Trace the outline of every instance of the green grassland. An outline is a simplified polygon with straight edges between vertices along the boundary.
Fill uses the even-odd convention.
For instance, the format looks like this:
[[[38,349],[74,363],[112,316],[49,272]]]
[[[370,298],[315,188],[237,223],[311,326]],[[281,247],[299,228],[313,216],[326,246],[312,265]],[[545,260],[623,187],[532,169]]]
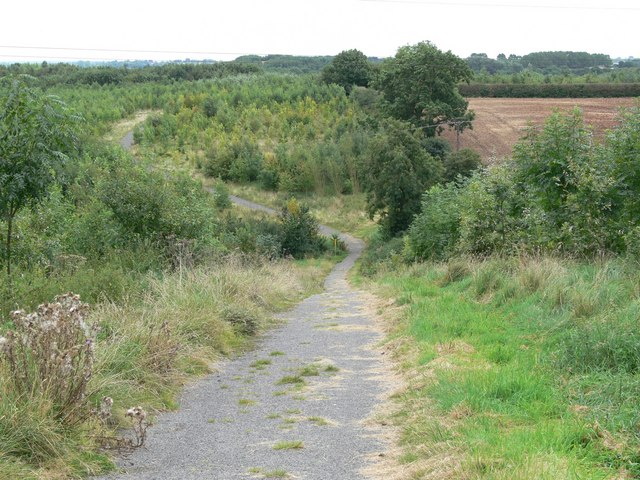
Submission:
[[[443,263],[418,264],[379,274],[375,279],[376,291],[393,298],[400,308],[390,340],[407,382],[406,389],[395,396],[398,408],[391,420],[401,429],[402,452],[397,459],[412,474],[405,478],[578,479],[635,478],[640,474],[637,400],[640,359],[640,338],[637,331],[637,314],[640,303],[636,265],[614,260],[589,263],[541,257],[477,259],[458,259]],[[438,459],[449,458],[445,467]]]

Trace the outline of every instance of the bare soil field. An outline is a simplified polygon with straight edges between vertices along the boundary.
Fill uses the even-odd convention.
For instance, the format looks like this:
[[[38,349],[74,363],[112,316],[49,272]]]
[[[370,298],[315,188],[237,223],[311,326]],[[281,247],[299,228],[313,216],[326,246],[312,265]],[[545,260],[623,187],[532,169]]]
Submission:
[[[620,107],[635,105],[636,99],[632,98],[582,98],[578,99],[554,98],[470,98],[468,107],[476,112],[473,130],[469,130],[460,135],[460,147],[473,149],[479,152],[485,161],[502,158],[511,154],[513,146],[524,134],[528,124],[542,125],[547,117],[556,109],[563,111],[570,111],[576,106],[582,109],[586,123],[593,126],[595,134],[599,136],[616,125],[617,114]],[[456,136],[454,132],[448,131],[443,133],[444,138],[450,140],[454,150],[456,145]]]

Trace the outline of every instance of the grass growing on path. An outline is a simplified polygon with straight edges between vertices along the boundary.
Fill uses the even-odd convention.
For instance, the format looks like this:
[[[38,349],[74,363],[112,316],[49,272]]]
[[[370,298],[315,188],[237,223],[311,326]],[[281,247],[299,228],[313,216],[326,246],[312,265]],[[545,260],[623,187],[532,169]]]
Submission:
[[[262,468],[257,467],[253,467],[248,470],[248,473],[256,475],[262,478],[290,478],[290,476],[286,470],[282,469],[270,470],[266,470]]]
[[[305,380],[299,375],[289,375],[282,377],[277,383],[277,385],[289,385],[302,386],[306,384]]]
[[[281,441],[274,444],[273,449],[276,450],[292,450],[303,449],[305,444],[301,441],[297,440],[295,441]]]
[[[438,472],[439,478],[541,479],[574,479],[636,478],[640,477],[640,412],[637,401],[640,391],[640,332],[637,327],[640,313],[640,276],[635,267],[620,260],[589,264],[543,258],[495,259],[483,261],[457,260],[444,264],[414,265],[379,277],[376,282],[403,309],[391,342],[407,377],[408,387],[396,395],[399,409],[392,421],[401,427],[402,454],[398,457],[407,478],[423,478]]]

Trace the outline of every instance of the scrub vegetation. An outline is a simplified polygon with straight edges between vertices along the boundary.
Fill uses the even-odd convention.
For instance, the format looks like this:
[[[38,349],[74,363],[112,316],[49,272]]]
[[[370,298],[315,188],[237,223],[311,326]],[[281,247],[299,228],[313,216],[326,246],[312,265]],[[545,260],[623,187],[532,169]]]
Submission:
[[[579,111],[553,114],[543,127],[529,129],[508,160],[484,167],[476,151],[452,148],[439,133],[459,134],[472,128],[474,116],[460,90],[503,84],[499,75],[536,77],[527,91],[573,92],[590,72],[571,71],[563,88],[549,62],[603,62],[601,56],[533,55],[528,60],[541,71],[518,70],[516,58],[498,58],[503,67],[489,80],[480,58],[464,61],[428,42],[400,48],[393,58],[373,62],[355,49],[331,58],[246,58],[213,65],[176,65],[123,69],[41,65],[1,67],[0,94],[0,350],[0,478],[76,478],[112,469],[111,453],[141,446],[156,414],[175,407],[180,388],[189,378],[207,373],[216,359],[250,347],[252,338],[274,323],[271,315],[321,287],[321,280],[345,249],[342,240],[319,235],[319,222],[368,238],[368,247],[353,279],[394,300],[387,314],[393,327],[388,344],[407,381],[387,419],[401,431],[399,454],[384,457],[407,478],[640,478],[638,387],[640,340],[637,333],[640,236],[640,106],[621,110],[619,126],[596,138]],[[274,381],[284,389],[276,394],[298,393],[312,376],[334,373],[338,367],[310,364]],[[230,193],[272,206],[279,213],[274,217],[231,207]],[[131,122],[142,110],[131,153],[116,145],[119,122]],[[598,79],[633,78],[635,66],[606,66]],[[584,91],[637,91],[623,82],[617,87],[589,87]],[[251,471],[266,478],[287,478],[285,470]],[[273,449],[304,449],[302,441],[274,443]],[[271,359],[252,363],[253,369],[268,369]],[[255,401],[241,397],[237,403],[248,408]],[[312,417],[308,421],[325,426],[329,420]],[[507,95],[510,87],[490,87]]]

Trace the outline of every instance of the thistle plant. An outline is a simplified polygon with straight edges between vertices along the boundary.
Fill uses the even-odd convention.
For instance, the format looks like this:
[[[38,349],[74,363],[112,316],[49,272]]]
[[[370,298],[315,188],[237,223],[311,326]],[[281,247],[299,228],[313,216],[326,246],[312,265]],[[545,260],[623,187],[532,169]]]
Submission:
[[[11,318],[15,328],[7,333],[5,337],[0,337],[0,368],[6,369],[10,387],[18,396],[46,398],[51,402],[52,414],[65,425],[72,425],[81,422],[90,414],[87,398],[87,385],[92,375],[94,359],[94,345],[97,328],[86,323],[89,305],[81,302],[78,295],[68,293],[55,298],[54,302],[40,305],[35,312],[29,313],[19,310],[11,313]]]
[[[139,406],[133,407],[127,410],[126,416],[131,418],[133,425],[133,431],[135,435],[135,441],[132,441],[130,446],[133,448],[141,447],[145,443],[148,424],[147,419],[147,414],[142,407]]]

